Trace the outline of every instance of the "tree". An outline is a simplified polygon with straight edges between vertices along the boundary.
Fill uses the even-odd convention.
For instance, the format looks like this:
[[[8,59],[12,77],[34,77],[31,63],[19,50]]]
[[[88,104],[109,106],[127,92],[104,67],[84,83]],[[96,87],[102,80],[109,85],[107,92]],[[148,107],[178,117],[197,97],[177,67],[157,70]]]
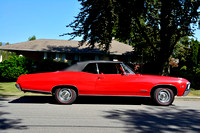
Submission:
[[[189,37],[185,37],[181,38],[179,42],[175,45],[175,47],[173,51],[172,58],[176,58],[179,59],[180,63],[184,64],[185,65],[188,60],[190,58],[191,58],[191,47],[193,47],[193,45],[192,40],[194,40],[189,38]]]
[[[28,38],[28,41],[36,40],[36,36],[35,35],[33,36]]]
[[[139,40],[142,40],[144,46],[149,48],[149,50],[153,55],[153,61],[157,63],[158,68],[156,68],[158,74],[164,74],[167,67],[168,69],[169,59],[173,51],[175,46],[180,39],[185,36],[191,36],[195,29],[195,25],[199,20],[200,13],[199,13],[198,9],[200,5],[200,0],[94,0],[80,0],[82,7],[80,12],[73,22],[66,26],[73,28],[74,32],[63,34],[64,35],[71,35],[73,38],[77,36],[83,36],[82,40],[80,44],[81,45],[87,41],[89,46],[93,48],[96,41],[102,47],[106,50],[109,50],[110,43],[113,37],[117,38],[122,41],[130,40],[134,44],[140,44]]]
[[[192,60],[194,65],[197,65],[199,63],[198,59],[199,51],[199,47],[200,43],[196,40],[192,40],[193,45],[194,43],[192,50],[193,48],[192,53]]]
[[[174,58],[178,58],[179,60],[179,67],[177,68],[172,68],[172,76],[176,76],[183,77],[187,79],[192,83],[192,87],[196,89],[200,89],[200,68],[200,42],[192,38],[186,37],[182,38],[181,39],[176,45],[172,56]]]
[[[0,42],[0,46],[2,46],[2,44],[4,43]]]
[[[10,45],[10,43],[8,42],[4,45]]]

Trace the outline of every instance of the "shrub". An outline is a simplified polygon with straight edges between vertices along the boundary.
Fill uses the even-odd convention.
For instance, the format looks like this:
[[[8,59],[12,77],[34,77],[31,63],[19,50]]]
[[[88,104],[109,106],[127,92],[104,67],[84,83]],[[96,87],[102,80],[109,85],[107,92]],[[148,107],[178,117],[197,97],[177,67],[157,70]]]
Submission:
[[[23,74],[25,74],[32,73],[34,70],[33,65],[34,65],[33,61],[25,57],[13,56],[8,59],[9,60],[4,60],[4,61],[0,63],[0,81],[16,81],[19,76]]]

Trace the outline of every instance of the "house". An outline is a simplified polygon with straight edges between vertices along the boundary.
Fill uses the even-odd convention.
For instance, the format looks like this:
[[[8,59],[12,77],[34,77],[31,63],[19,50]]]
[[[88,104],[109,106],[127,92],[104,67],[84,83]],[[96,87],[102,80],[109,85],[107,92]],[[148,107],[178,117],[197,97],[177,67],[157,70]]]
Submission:
[[[14,52],[18,55],[22,55],[32,59],[33,60],[38,61],[43,59],[52,58],[55,60],[67,62],[69,63],[73,61],[95,60],[121,60],[126,62],[127,61],[131,61],[131,56],[133,51],[133,47],[129,45],[119,42],[115,40],[112,40],[109,51],[107,52],[103,51],[98,47],[96,46],[99,44],[95,44],[95,48],[91,50],[88,46],[84,45],[83,46],[79,46],[79,41],[67,40],[46,39],[39,39],[37,40],[29,41],[25,42],[17,43],[9,45],[0,46],[0,61],[2,61],[2,51],[5,51]]]

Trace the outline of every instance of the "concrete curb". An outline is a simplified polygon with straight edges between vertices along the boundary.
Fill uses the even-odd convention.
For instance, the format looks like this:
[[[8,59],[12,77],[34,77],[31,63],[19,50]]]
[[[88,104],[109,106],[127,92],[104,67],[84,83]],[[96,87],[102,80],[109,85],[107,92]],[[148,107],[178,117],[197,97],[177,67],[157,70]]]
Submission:
[[[200,97],[198,96],[176,96],[176,98],[181,99],[200,99]]]

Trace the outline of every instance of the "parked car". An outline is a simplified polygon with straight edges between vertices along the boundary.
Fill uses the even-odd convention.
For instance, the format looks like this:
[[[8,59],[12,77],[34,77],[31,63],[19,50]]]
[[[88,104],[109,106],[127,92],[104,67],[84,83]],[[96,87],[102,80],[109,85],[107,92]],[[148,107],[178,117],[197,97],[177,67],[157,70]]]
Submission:
[[[136,74],[127,66],[123,62],[109,61],[86,61],[82,62],[79,62],[61,71],[53,72],[41,73],[21,75],[16,82],[16,86],[20,91],[29,92],[45,93],[50,94],[54,96],[58,103],[67,104],[71,104],[76,100],[77,96],[81,96],[83,95],[88,96],[92,95],[93,96],[130,96],[145,97],[149,97],[155,101],[159,105],[168,105],[172,104],[175,96],[186,96],[190,91],[190,83],[187,79],[164,76],[158,76],[148,75]]]

